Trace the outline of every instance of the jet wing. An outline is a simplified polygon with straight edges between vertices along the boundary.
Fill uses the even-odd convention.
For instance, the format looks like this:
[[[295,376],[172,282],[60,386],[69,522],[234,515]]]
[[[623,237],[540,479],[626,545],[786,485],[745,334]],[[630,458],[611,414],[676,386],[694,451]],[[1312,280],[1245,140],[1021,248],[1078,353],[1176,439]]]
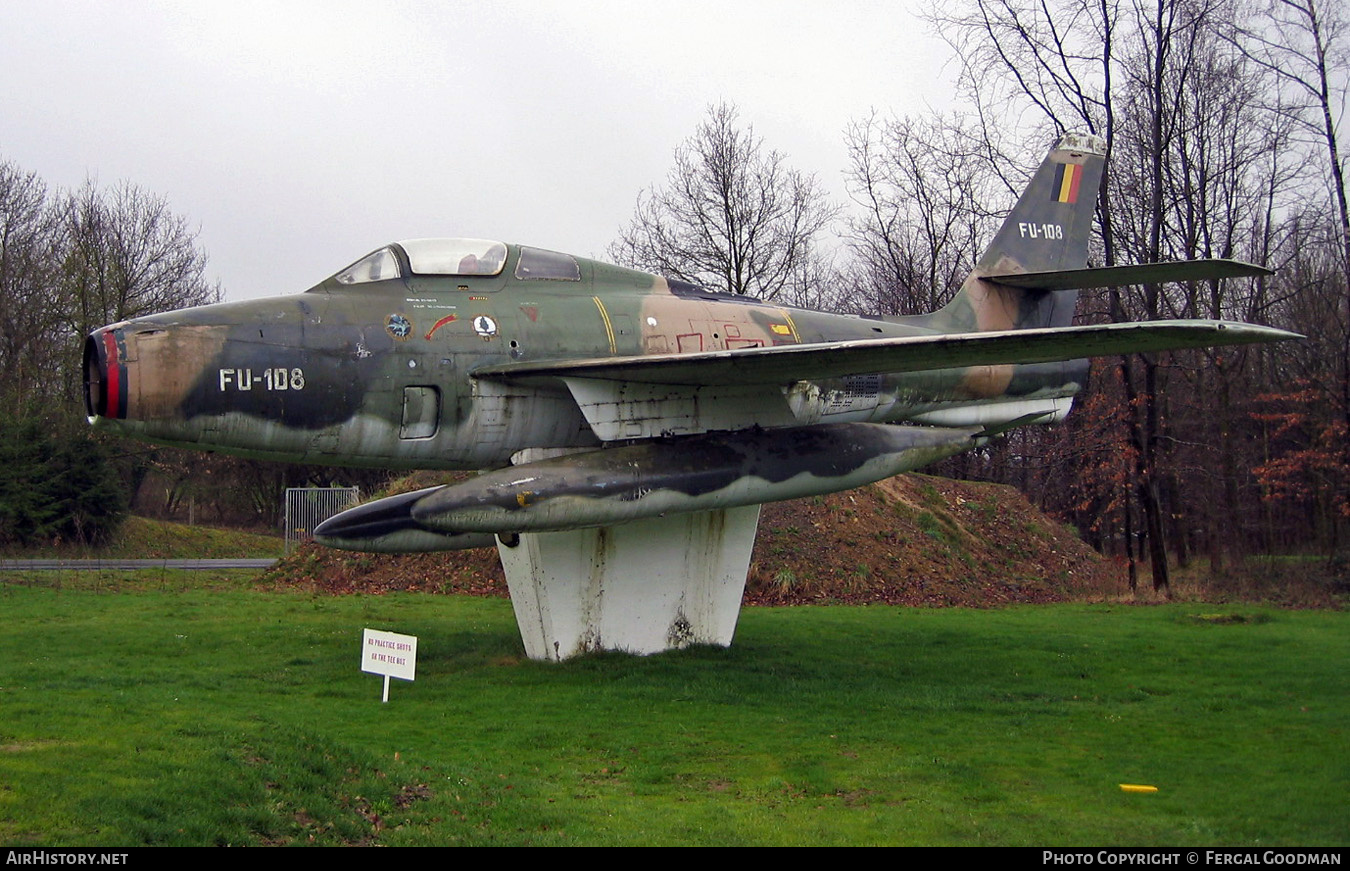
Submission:
[[[690,353],[565,360],[524,361],[478,367],[471,374],[476,378],[524,383],[557,378],[689,386],[775,384],[876,373],[892,373],[981,366],[1059,361],[1097,356],[1279,341],[1302,336],[1274,328],[1227,321],[1179,320],[953,334],[939,334]]]
[[[1268,276],[1274,274],[1272,270],[1241,261],[1217,259],[1172,262],[1027,273],[1017,273],[985,276],[986,280],[1014,287],[1036,290],[1066,290],[1222,279],[1227,278]]]

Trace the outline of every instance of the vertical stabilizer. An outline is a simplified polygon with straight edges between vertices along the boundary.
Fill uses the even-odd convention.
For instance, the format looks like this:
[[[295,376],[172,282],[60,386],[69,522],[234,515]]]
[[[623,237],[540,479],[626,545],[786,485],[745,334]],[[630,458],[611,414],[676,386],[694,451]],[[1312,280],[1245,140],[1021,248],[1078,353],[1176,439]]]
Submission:
[[[956,296],[945,308],[926,317],[922,325],[948,332],[965,332],[1063,326],[1071,324],[1077,291],[1022,290],[986,280],[982,276],[1080,269],[1086,266],[1096,202],[1104,170],[1106,142],[1098,136],[1067,132],[1046,158]]]

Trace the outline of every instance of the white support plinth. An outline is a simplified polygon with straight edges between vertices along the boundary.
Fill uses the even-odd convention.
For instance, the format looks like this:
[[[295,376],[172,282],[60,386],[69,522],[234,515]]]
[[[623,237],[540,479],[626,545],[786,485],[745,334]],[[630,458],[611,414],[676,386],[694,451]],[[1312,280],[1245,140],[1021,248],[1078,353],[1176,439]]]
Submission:
[[[620,651],[643,655],[699,644],[730,646],[734,633],[757,528],[759,505],[643,520],[612,527],[548,533],[522,534],[516,547],[497,544],[526,653],[532,659],[560,661],[589,651]]]

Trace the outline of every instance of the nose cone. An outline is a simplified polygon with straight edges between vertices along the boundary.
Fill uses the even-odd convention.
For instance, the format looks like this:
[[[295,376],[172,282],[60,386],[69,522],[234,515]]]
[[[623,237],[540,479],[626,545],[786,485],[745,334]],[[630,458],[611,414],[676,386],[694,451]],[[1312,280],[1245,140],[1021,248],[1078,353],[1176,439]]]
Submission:
[[[186,399],[225,343],[225,327],[163,322],[150,318],[118,323],[96,330],[86,340],[84,354],[84,377],[86,410],[92,422],[119,421],[175,421],[184,419]]]
[[[191,446],[300,463],[312,455],[329,462],[338,451],[342,430],[362,409],[380,361],[364,345],[378,342],[342,320],[330,326],[317,306],[327,302],[301,296],[223,303],[148,316],[105,326],[89,335],[84,348],[85,405],[91,424],[104,430],[166,444]],[[403,390],[389,390],[397,402],[403,399]]]

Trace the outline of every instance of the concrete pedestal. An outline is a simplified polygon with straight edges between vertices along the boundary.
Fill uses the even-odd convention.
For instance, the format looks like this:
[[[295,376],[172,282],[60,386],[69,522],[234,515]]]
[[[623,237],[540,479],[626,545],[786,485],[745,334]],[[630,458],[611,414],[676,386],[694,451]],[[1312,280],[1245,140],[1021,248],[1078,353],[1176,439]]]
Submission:
[[[643,520],[618,526],[562,532],[521,534],[515,547],[497,544],[527,656],[533,659],[560,661],[586,652],[603,650],[647,654],[699,644],[729,646],[733,638],[757,527],[760,506],[750,506]]]

